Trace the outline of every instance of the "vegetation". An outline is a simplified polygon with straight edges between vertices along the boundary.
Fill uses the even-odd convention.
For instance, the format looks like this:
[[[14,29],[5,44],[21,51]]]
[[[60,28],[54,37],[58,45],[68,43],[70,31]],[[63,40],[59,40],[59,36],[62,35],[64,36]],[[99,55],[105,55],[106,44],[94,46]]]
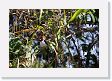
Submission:
[[[97,9],[10,9],[9,12],[9,67],[12,68],[98,68],[99,66],[99,10]]]

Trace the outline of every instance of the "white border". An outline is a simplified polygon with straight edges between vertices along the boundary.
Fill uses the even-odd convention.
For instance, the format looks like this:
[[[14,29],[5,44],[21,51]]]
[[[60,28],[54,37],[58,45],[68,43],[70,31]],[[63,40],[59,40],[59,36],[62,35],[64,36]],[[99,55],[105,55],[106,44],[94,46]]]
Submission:
[[[2,77],[106,77],[110,76],[108,74],[108,38],[108,4],[106,0],[65,0],[67,1],[63,0],[2,0],[1,4],[0,5],[1,9],[0,10],[0,73]],[[9,15],[9,9],[22,9],[20,8],[25,9],[58,9],[56,8],[63,9],[80,9],[78,8],[87,9],[98,9],[100,10],[99,23],[99,37],[100,35],[99,42],[99,47],[100,51],[99,58],[99,68],[76,68],[72,69],[68,68],[46,68],[25,68],[9,68],[8,64],[9,60],[9,47],[8,49],[9,41],[9,25],[8,27],[9,19],[8,21]]]

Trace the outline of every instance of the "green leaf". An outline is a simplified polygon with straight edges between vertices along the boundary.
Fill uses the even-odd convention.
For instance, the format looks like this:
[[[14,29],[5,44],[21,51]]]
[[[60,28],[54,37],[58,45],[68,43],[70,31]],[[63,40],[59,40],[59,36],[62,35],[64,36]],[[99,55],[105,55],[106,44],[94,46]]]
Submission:
[[[41,21],[43,10],[44,9],[40,9],[40,13],[39,20]]]
[[[76,11],[75,12],[69,21],[69,23],[76,19],[80,13],[82,13],[84,9],[79,9]]]
[[[66,13],[64,8],[64,19],[66,19]]]
[[[57,33],[57,35],[59,35],[61,31],[60,32],[60,28]]]
[[[37,25],[36,29],[37,27],[38,29],[39,30],[43,31],[44,29],[44,27]]]
[[[61,37],[60,32],[61,34],[60,28],[57,33],[57,35],[58,41]]]

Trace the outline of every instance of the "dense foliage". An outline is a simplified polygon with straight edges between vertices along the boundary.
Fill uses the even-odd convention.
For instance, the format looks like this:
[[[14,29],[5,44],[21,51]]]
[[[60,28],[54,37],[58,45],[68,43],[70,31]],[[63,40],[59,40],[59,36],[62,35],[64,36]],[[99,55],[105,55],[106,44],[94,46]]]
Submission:
[[[99,66],[99,10],[97,9],[10,9],[9,12],[9,67],[12,68],[98,68]]]

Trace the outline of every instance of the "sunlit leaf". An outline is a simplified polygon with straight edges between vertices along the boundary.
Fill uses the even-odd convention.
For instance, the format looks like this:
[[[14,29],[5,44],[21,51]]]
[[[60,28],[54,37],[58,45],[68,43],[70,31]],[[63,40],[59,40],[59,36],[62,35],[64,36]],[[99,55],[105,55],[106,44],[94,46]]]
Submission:
[[[40,13],[39,20],[41,21],[43,10],[44,9],[40,9]]]
[[[82,13],[84,9],[79,9],[77,10],[76,10],[70,20],[68,21],[69,23],[76,19],[80,13]]]

